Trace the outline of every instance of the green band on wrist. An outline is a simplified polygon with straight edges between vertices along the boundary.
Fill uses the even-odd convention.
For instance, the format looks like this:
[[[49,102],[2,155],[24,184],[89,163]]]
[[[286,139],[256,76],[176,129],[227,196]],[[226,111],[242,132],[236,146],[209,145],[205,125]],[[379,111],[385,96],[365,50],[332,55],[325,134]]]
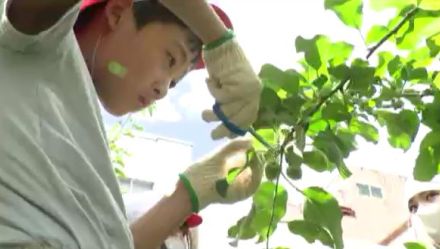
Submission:
[[[204,50],[210,50],[218,47],[235,37],[235,36],[234,32],[230,29],[228,29],[219,39],[215,40],[204,45]]]
[[[189,195],[193,213],[198,213],[199,211],[199,201],[196,193],[188,179],[184,174],[179,174],[179,178],[187,190],[189,194]]]

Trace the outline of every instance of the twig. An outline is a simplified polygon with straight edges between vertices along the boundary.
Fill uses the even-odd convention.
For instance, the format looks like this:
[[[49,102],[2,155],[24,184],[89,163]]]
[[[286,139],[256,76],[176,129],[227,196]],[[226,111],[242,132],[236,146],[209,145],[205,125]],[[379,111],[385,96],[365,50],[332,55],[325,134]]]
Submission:
[[[398,25],[397,25],[380,40],[376,45],[369,49],[369,51],[366,57],[367,61],[375,51],[386,41],[393,35],[397,33],[402,26],[409,20],[418,12],[419,8],[415,7],[405,15],[405,17],[400,21]],[[316,113],[329,98],[339,91],[343,91],[346,84],[351,80],[348,76],[346,79],[342,81],[327,95],[321,98],[320,102],[305,116],[309,117]],[[302,122],[298,123],[301,124]]]
[[[393,35],[397,33],[402,26],[416,14],[419,10],[419,8],[417,7],[415,7],[405,15],[405,16],[396,26],[383,37],[376,45],[369,49],[369,53],[368,53],[366,58],[369,59],[374,52],[385,42]]]
[[[310,117],[317,112],[326,101],[336,93],[339,91],[343,91],[345,84],[347,84],[349,82],[350,78],[346,78],[346,79],[342,81],[327,95],[321,98],[321,99],[317,105],[306,115]]]
[[[269,239],[271,231],[271,229],[274,219],[275,213],[275,209],[277,198],[279,185],[280,175],[281,175],[280,173],[277,177],[275,185],[274,196],[272,206],[272,208],[270,220],[266,236],[267,237],[266,244],[266,249],[269,249],[269,243],[270,239]],[[282,168],[284,156],[284,148],[281,149],[279,160],[280,170],[282,173]]]
[[[293,184],[290,180],[284,173],[285,172],[281,172],[281,174],[285,180],[286,180],[288,184],[298,192],[305,196],[305,193],[299,188]]]

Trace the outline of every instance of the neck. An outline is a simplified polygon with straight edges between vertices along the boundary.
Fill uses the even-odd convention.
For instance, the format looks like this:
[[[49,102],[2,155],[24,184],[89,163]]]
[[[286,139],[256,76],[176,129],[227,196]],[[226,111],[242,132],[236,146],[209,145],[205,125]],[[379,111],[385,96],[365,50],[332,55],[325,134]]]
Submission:
[[[90,22],[83,27],[81,27],[75,31],[76,36],[79,46],[88,68],[90,73],[92,71],[94,60],[94,56],[96,55],[98,43],[100,42],[101,37],[104,32],[103,26],[103,21],[104,21],[102,13],[97,13],[95,17],[90,20]]]

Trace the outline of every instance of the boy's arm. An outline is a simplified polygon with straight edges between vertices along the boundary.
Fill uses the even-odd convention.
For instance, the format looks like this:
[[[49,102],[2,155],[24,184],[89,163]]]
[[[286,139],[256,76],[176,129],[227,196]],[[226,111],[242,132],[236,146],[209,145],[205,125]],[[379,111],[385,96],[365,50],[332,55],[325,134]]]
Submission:
[[[206,0],[159,0],[165,6],[188,25],[195,34],[200,37],[204,44],[207,44],[211,42],[216,40],[224,35],[227,30],[223,23],[217,16],[209,5]],[[197,15],[194,15],[194,10],[197,10]]]
[[[49,28],[55,24],[68,10],[81,0],[9,0],[10,2],[7,14],[12,25],[18,30],[23,33],[33,35],[31,34],[36,34]]]
[[[216,189],[216,184],[219,180],[223,180],[227,177],[227,173],[232,168],[239,167],[243,167],[246,161],[246,152],[252,148],[251,140],[245,139],[238,139],[230,142],[225,146],[213,153],[196,162],[179,175],[180,180],[174,193],[169,197],[164,198],[155,206],[136,222],[131,227],[136,249],[155,249],[159,247],[163,241],[177,229],[192,212],[198,212],[213,203],[224,203],[231,204],[245,199],[252,195],[257,189],[261,181],[263,170],[262,164],[255,155],[247,162],[248,166],[228,187],[224,195],[220,195]]]
[[[136,249],[154,249],[159,248],[166,238],[172,234],[185,220],[191,213],[191,204],[188,193],[184,186],[179,181],[179,183],[174,193],[168,197],[165,197],[150,210],[135,222],[131,226],[134,243]]]

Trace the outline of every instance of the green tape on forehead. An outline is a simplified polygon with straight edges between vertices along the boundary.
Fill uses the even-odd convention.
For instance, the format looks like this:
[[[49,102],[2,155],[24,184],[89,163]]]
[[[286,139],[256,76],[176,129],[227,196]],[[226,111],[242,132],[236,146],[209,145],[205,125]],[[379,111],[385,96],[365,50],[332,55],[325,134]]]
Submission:
[[[121,78],[124,78],[127,72],[127,69],[123,65],[118,62],[114,61],[109,61],[107,69],[108,67],[109,72]]]

